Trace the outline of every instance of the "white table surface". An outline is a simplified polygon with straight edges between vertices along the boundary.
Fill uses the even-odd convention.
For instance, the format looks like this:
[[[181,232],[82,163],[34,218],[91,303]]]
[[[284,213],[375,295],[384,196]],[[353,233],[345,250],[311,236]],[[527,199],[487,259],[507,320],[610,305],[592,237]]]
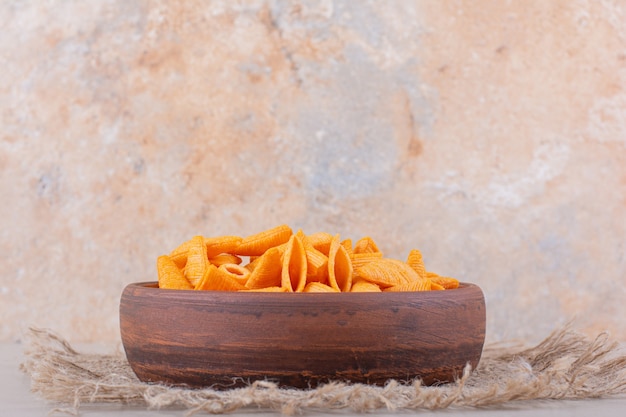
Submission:
[[[626,397],[617,399],[606,399],[571,401],[537,401],[513,403],[506,407],[483,409],[450,409],[434,411],[415,411],[381,412],[364,414],[360,416],[397,416],[417,414],[421,417],[426,416],[449,417],[465,416],[476,417],[486,415],[494,417],[562,417],[569,416],[622,417],[626,416]],[[30,392],[30,382],[28,377],[19,370],[19,365],[22,361],[23,346],[16,344],[0,344],[0,417],[44,417],[56,406],[47,403]],[[82,405],[79,415],[89,417],[107,417],[120,416],[124,417],[173,416],[183,417],[186,413],[183,409],[149,410],[142,408],[108,404]],[[245,410],[237,413],[227,414],[231,417],[246,416],[280,416],[280,413],[254,410]],[[305,415],[349,416],[354,414],[347,412],[319,413],[306,411]],[[102,347],[94,347],[94,351],[102,351]]]

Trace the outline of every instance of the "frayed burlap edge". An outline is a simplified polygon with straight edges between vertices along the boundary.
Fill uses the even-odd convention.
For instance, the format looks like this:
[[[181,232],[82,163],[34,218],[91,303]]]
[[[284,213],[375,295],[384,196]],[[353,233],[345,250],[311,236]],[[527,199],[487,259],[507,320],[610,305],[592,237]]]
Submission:
[[[77,414],[81,405],[87,403],[117,403],[141,405],[151,409],[170,407],[183,407],[189,415],[201,412],[215,414],[244,409],[276,410],[288,415],[298,414],[308,410],[325,411],[344,409],[355,412],[432,409],[451,407],[482,407],[498,405],[513,401],[541,399],[579,399],[626,395],[626,353],[618,343],[610,341],[606,333],[602,333],[592,340],[574,331],[568,326],[553,333],[536,346],[529,348],[514,346],[493,345],[485,348],[479,366],[473,372],[468,365],[457,382],[438,386],[423,386],[419,380],[407,382],[390,381],[383,387],[336,382],[305,390],[279,388],[274,383],[259,381],[246,387],[223,391],[208,389],[188,389],[157,384],[142,383],[135,376],[123,355],[106,355],[77,353],[64,339],[48,330],[30,328],[29,339],[21,369],[31,377],[31,391],[65,408],[56,408],[50,411]]]

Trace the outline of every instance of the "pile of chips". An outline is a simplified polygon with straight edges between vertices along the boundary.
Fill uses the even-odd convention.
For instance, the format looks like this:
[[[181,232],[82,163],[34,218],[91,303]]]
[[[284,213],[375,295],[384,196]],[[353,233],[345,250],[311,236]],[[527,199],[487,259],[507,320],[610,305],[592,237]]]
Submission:
[[[159,288],[172,289],[226,291],[309,292],[370,292],[393,291],[424,291],[458,288],[459,280],[426,271],[420,251],[416,249],[411,250],[405,262],[384,257],[371,237],[360,238],[353,246],[351,239],[340,240],[339,236],[323,232],[305,235],[301,230],[294,234],[289,226],[281,225],[244,238],[236,236],[207,237],[197,236],[182,244],[168,255],[159,256],[157,263]]]

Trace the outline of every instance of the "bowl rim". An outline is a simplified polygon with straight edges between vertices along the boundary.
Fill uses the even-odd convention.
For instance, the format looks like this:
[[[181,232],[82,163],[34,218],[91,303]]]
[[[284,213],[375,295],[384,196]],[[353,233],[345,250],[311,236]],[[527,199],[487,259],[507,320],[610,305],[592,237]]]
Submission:
[[[461,295],[469,292],[480,291],[482,294],[482,290],[477,284],[466,282],[459,282],[459,287],[455,289],[444,290],[416,291],[376,292],[338,292],[334,293],[328,292],[274,292],[252,291],[226,291],[206,290],[184,289],[164,289],[158,287],[158,281],[144,281],[127,284],[124,290],[132,290],[136,293],[149,293],[152,297],[159,293],[165,297],[173,295],[179,297],[187,296],[194,294],[191,298],[200,298],[204,297],[213,298],[222,296],[227,297],[240,297],[270,299],[293,299],[293,297],[324,297],[322,296],[349,298],[382,298],[396,298],[413,297],[418,296],[425,299],[432,299],[446,298],[453,294]]]

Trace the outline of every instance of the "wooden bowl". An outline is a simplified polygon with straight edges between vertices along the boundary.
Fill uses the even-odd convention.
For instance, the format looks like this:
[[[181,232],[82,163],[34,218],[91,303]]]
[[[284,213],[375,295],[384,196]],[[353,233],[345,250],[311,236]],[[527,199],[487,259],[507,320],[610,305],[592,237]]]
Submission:
[[[153,283],[132,283],[123,290],[120,307],[121,336],[128,361],[140,380],[198,387],[228,388],[243,385],[256,380],[271,380],[282,386],[305,388],[333,380],[358,382],[381,385],[390,379],[409,380],[418,377],[426,384],[454,381],[468,362],[475,368],[481,356],[486,326],[484,297],[480,287],[463,282],[458,289],[442,291],[379,293],[285,293],[221,292],[160,289]]]

